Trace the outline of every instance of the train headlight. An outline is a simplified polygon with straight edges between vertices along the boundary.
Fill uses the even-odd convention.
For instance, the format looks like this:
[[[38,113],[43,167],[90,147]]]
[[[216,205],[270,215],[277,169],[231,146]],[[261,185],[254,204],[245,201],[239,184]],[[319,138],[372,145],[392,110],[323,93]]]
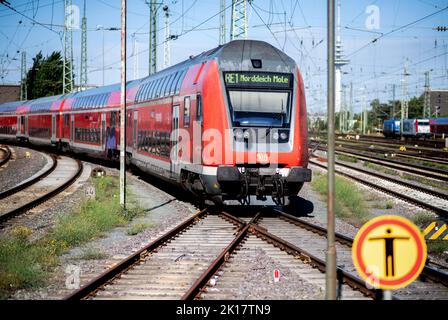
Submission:
[[[236,130],[235,132],[235,136],[237,140],[242,140],[243,138],[243,131],[241,130]]]
[[[280,135],[281,140],[287,140],[288,138],[288,134],[284,132],[281,132]]]
[[[274,132],[272,135],[272,137],[274,140],[278,140],[279,138],[279,133],[278,132]]]
[[[244,139],[249,139],[250,138],[250,134],[249,130],[245,130],[243,135]]]

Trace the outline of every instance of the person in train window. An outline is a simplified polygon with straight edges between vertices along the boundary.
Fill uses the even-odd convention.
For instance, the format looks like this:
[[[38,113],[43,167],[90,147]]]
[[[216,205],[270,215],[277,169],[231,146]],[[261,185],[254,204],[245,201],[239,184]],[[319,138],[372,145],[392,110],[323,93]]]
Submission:
[[[110,159],[109,143],[110,137],[110,128],[109,125],[106,129],[105,140],[105,154],[108,159]]]
[[[117,145],[116,138],[116,131],[115,126],[114,126],[110,128],[110,135],[108,141],[108,148],[110,155],[110,157],[108,153],[108,158],[111,159],[115,158],[117,153],[116,150]]]

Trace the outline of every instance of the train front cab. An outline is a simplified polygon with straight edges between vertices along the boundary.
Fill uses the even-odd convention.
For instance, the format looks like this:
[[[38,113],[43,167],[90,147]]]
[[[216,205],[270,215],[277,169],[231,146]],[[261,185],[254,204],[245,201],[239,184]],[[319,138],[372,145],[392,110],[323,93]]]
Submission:
[[[203,121],[201,125],[203,132],[202,174],[200,174],[200,182],[192,180],[188,187],[192,189],[204,187],[204,193],[216,203],[221,203],[227,200],[237,200],[243,203],[248,203],[252,197],[262,201],[270,199],[276,204],[287,204],[290,196],[295,197],[305,182],[311,181],[311,170],[307,169],[308,159],[305,97],[302,79],[294,61],[284,54],[266,43],[255,41],[245,42],[235,41],[228,44],[217,60],[210,63],[205,67],[202,86],[203,104]],[[205,134],[209,129],[221,134],[221,149],[210,147],[217,140],[212,134]],[[244,67],[234,64],[235,56]],[[242,56],[246,57],[241,61]]]

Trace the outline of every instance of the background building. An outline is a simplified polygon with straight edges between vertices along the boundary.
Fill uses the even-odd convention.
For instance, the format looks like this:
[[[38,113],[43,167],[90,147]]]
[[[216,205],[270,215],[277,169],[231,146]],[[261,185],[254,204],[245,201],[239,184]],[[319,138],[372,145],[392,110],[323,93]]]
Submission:
[[[0,85],[0,103],[1,103],[20,100],[20,85],[14,85],[10,84],[12,85]]]
[[[441,117],[448,117],[448,89],[437,89],[435,90],[431,90],[430,93],[430,100],[431,112],[435,112],[438,108],[438,116]]]

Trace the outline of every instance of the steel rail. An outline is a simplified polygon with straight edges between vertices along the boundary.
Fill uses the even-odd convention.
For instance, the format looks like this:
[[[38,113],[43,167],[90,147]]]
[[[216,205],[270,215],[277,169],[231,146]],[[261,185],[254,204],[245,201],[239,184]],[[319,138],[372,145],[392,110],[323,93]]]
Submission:
[[[270,233],[266,230],[257,225],[251,224],[251,228],[250,231],[260,238],[301,259],[301,260],[311,264],[322,272],[325,272],[326,266],[326,262],[303,249],[296,246],[283,239],[280,238]],[[348,285],[360,291],[366,295],[376,299],[378,293],[376,290],[367,288],[365,281],[341,268],[342,267],[337,266],[337,277],[339,280],[339,287],[343,281]]]
[[[0,163],[0,167],[6,164],[11,158],[12,153],[9,147],[7,146],[2,146],[0,149],[4,151],[6,155],[6,157],[1,160]]]
[[[396,153],[399,156],[416,158],[421,160],[437,162],[437,163],[448,164],[448,160],[445,160],[448,154],[448,152],[443,150],[437,150],[429,148],[422,147],[418,147],[407,145],[403,143],[399,144],[392,144],[388,143],[371,141],[355,140],[347,140],[338,138],[336,143],[348,146],[353,149],[357,149],[361,150],[365,148],[366,145],[376,145],[375,152],[383,152],[388,151]],[[396,148],[402,146],[406,146],[406,151],[397,150]],[[323,141],[310,139],[310,141],[314,143]]]
[[[310,231],[318,234],[321,236],[326,237],[326,228],[322,227],[300,219],[296,217],[284,212],[277,209],[273,209],[274,212],[278,214],[280,218],[288,222]],[[442,284],[448,287],[448,273],[442,272],[427,265],[423,269],[421,277],[425,277]],[[351,247],[353,243],[354,239],[346,236],[340,233],[335,232],[336,240],[340,243]],[[432,263],[428,258],[427,263]]]
[[[207,209],[201,210],[185,221],[161,236],[146,246],[123,260],[118,264],[112,268],[105,271],[82,287],[64,298],[64,300],[79,300],[84,299],[96,293],[101,288],[131,268],[142,259],[156,250],[182,232],[199,221],[208,213]]]
[[[413,183],[408,182],[385,175],[384,174],[368,170],[337,161],[336,162],[337,165],[344,167],[370,175],[396,183],[404,186],[410,188],[414,189],[445,200],[448,200],[448,194],[444,193],[424,187]]]
[[[396,154],[397,156],[407,158],[411,158],[422,161],[425,161],[448,165],[448,161],[444,159],[448,153],[443,151],[437,152],[431,152],[436,155],[433,156],[417,152],[412,153],[404,151],[397,150],[390,147],[377,146],[376,148],[368,149],[377,153],[392,152]],[[353,143],[346,141],[338,141],[337,144],[345,145],[345,148],[359,150],[364,150],[367,148],[360,143],[357,146],[357,143]],[[365,143],[368,144],[370,143]]]
[[[392,195],[396,197],[418,206],[433,212],[443,217],[448,218],[448,210],[443,209],[432,205],[423,201],[416,199],[412,197],[387,188],[365,180],[355,176],[336,170],[336,173],[340,175],[351,179],[373,188]],[[319,163],[312,160],[308,161],[312,164],[322,168],[327,169],[325,165]]]
[[[31,209],[36,206],[41,204],[63,191],[75,182],[81,174],[83,170],[83,166],[81,161],[77,160],[78,168],[76,174],[72,176],[72,177],[59,187],[31,201],[20,207],[10,211],[0,216],[0,223],[2,223],[11,218],[22,213]],[[0,229],[4,226],[0,225]]]
[[[448,181],[448,171],[443,169],[416,164],[412,164],[408,162],[387,158],[387,159],[380,157],[357,152],[347,148],[337,148],[336,154],[343,154],[347,155],[366,161],[395,169],[428,177],[444,181]],[[322,151],[326,151],[326,147],[320,146],[317,148]],[[405,168],[401,167],[405,165]]]
[[[47,170],[39,175],[23,183],[17,185],[11,188],[0,193],[0,200],[5,198],[13,194],[23,190],[28,187],[36,183],[44,178],[54,171],[57,166],[57,159],[55,155],[50,155],[51,158],[53,162],[52,166]]]

